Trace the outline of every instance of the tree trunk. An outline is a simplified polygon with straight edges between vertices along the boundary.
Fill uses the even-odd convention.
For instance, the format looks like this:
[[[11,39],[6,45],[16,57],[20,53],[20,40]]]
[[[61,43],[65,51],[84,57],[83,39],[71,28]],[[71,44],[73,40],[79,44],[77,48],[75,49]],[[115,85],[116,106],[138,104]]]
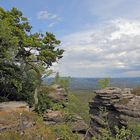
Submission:
[[[41,75],[40,73],[37,73],[38,76],[36,77],[38,78],[37,87],[35,88],[34,95],[34,102],[33,109],[35,109],[38,104],[38,100],[39,102],[38,98],[38,94],[40,90],[41,82],[42,82]],[[36,70],[36,72],[37,72],[37,71]]]
[[[38,104],[38,93],[40,89],[41,83],[42,82],[41,75],[40,71],[38,69],[34,64],[28,63],[33,69],[34,70],[36,71],[37,75],[37,79],[38,83],[37,81],[37,87],[35,88],[34,95],[34,104],[32,109],[30,110],[35,110],[35,109]]]

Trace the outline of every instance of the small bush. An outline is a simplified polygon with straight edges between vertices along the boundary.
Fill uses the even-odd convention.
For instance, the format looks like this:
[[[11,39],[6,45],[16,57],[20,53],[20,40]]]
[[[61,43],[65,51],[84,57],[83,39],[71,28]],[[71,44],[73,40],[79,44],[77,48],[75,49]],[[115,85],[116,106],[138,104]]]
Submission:
[[[107,129],[101,129],[100,134],[99,136],[91,138],[93,139],[91,140],[137,140],[137,136],[133,134],[131,130],[129,129],[125,129],[127,128],[123,127],[120,129],[117,127],[115,127],[116,134],[114,135],[112,135],[111,131]]]
[[[110,78],[103,78],[105,79],[98,80],[98,85],[101,89],[105,89],[108,85],[109,87],[110,82]]]
[[[140,96],[140,86],[135,88],[134,89],[132,92],[134,95]]]
[[[69,126],[65,124],[58,124],[60,125],[51,126],[51,130],[56,134],[57,138],[64,140],[81,140],[81,139],[77,134],[73,134]]]
[[[45,110],[51,108],[52,104],[53,104],[51,100],[48,98],[49,89],[50,88],[46,86],[42,86],[40,91],[38,95],[38,97],[39,101],[37,106],[36,107],[35,111],[40,114],[43,114],[45,112],[43,111],[47,111]]]

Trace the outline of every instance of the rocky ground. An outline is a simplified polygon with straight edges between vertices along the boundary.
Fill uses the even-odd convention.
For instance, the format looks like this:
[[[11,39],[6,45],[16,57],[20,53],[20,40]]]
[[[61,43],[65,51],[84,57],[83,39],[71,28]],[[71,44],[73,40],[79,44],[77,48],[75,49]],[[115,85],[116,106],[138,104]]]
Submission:
[[[52,108],[46,110],[42,116],[45,125],[51,127],[51,126],[67,124],[70,128],[72,133],[78,135],[83,139],[85,135],[88,128],[88,126],[80,116],[76,115],[70,115],[66,112],[64,111],[68,102],[67,94],[63,88],[58,85],[53,85],[51,88],[50,92],[48,95],[48,96],[54,103],[58,103],[61,102],[62,104],[62,108],[57,110],[56,110]],[[5,103],[0,103],[0,134],[4,133],[2,132],[15,131],[20,132],[22,133],[29,129],[36,129],[34,128],[38,127],[36,121],[32,115],[33,115],[27,103],[23,102],[3,102]]]
[[[111,87],[101,90],[99,90],[95,91],[96,95],[93,99],[89,104],[91,117],[90,126],[87,125],[81,117],[75,114],[76,115],[67,114],[69,113],[65,111],[66,108],[66,104],[68,104],[68,99],[67,94],[63,88],[58,85],[54,85],[50,88],[52,89],[48,96],[54,103],[62,103],[62,105],[61,109],[55,109],[51,108],[46,110],[42,116],[44,126],[50,126],[48,127],[60,125],[67,124],[71,130],[72,133],[78,135],[83,139],[87,140],[91,140],[92,136],[96,136],[100,134],[100,130],[103,128],[109,128],[114,134],[114,126],[118,126],[120,128],[123,126],[127,127],[130,121],[140,123],[140,96],[133,94],[132,89],[127,88],[123,89],[122,89],[115,87]],[[37,126],[40,125],[34,116],[34,113],[30,111],[28,104],[24,102],[6,102],[4,103],[0,103],[0,134],[7,131],[12,130],[17,131],[22,133],[29,129],[34,129],[34,132],[35,131],[40,128]],[[42,127],[40,132],[42,133]],[[59,139],[59,135],[57,138]]]

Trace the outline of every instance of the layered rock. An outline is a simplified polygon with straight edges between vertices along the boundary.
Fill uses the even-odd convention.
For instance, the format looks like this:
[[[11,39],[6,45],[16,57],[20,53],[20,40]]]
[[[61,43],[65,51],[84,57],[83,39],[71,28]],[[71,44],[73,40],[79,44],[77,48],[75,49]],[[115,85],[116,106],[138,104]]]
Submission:
[[[65,120],[65,115],[63,111],[48,110],[47,110],[44,114],[43,117],[46,124],[54,124],[63,123]]]
[[[51,108],[45,112],[43,116],[45,124],[53,125],[58,124],[68,124],[68,125],[73,133],[75,133],[79,135],[83,138],[85,135],[88,128],[88,126],[81,117],[77,115],[73,115],[66,113],[65,112],[66,104],[68,104],[68,96],[65,90],[65,89],[60,86],[55,84],[56,85],[53,85],[49,88],[51,89],[49,94],[48,95],[48,96],[53,102],[57,104],[61,104],[61,109],[56,110],[52,108],[51,110]]]
[[[136,121],[140,122],[140,97],[133,94],[132,93],[132,89],[127,88],[123,89],[118,88],[114,87],[110,87],[105,89],[95,91],[96,95],[93,100],[89,103],[90,107],[91,121],[90,125],[91,127],[90,131],[90,135],[94,136],[99,134],[101,129],[109,127],[112,132],[113,132],[115,126],[121,127],[122,126],[127,126],[128,122],[134,120],[132,121]]]
[[[71,121],[70,125],[72,132],[78,134],[82,137],[84,137],[85,136],[87,131],[89,127],[80,116],[77,115],[73,116],[73,117]]]
[[[5,112],[18,111],[20,112],[25,111],[29,111],[29,106],[26,102],[16,101],[12,101],[10,102],[6,102],[0,103],[0,113],[4,111]]]
[[[54,85],[53,85],[50,87],[51,91],[49,92],[48,97],[55,102],[66,101],[67,101],[68,97],[67,99],[67,94],[65,90],[65,89],[60,86],[56,84]]]

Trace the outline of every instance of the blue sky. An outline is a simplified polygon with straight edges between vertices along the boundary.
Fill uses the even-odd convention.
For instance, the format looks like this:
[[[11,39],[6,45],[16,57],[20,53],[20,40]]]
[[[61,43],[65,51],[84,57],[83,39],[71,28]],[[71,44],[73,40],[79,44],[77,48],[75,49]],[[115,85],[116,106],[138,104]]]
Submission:
[[[7,9],[9,9],[14,6],[15,7],[16,7],[22,11],[23,11],[24,15],[28,17],[33,27],[33,31],[39,31],[41,32],[46,31],[50,31],[59,36],[63,36],[67,34],[82,30],[87,26],[88,28],[89,23],[94,23],[94,25],[97,21],[96,20],[97,17],[92,15],[93,14],[89,14],[90,12],[87,5],[86,0],[80,1],[82,0],[70,0],[72,1],[64,0],[26,0],[22,1],[16,0],[0,0],[1,2],[1,6]],[[57,15],[52,20],[51,17],[48,17],[47,14]],[[42,18],[40,17],[39,19],[38,14],[41,12],[45,12],[41,14]],[[45,16],[46,13],[46,18]]]
[[[33,27],[33,32],[44,32],[46,31],[53,32],[62,43],[61,47],[65,50],[64,56],[62,60],[58,63],[53,65],[53,69],[60,72],[63,76],[86,77],[127,77],[140,76],[140,62],[139,64],[140,56],[140,4],[140,0],[69,0],[23,0],[25,1],[17,0],[0,0],[0,6],[6,9],[11,9],[12,7],[16,7],[22,11],[26,17],[28,17],[30,22]]]

